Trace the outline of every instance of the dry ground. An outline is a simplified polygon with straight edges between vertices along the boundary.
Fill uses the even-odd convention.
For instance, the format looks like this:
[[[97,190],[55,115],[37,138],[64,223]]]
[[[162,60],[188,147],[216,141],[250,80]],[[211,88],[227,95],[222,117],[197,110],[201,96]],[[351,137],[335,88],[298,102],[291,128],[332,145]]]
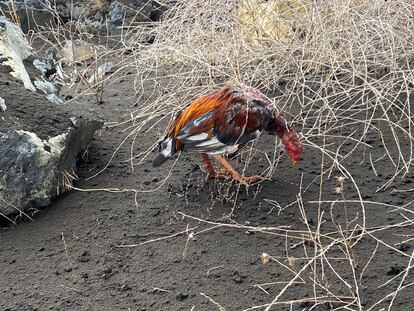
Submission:
[[[125,134],[119,126],[98,131],[89,153],[87,162],[80,164],[79,180],[74,186],[80,189],[98,189],[109,188],[146,190],[136,195],[132,192],[72,191],[57,199],[50,207],[35,214],[34,221],[22,220],[19,225],[1,231],[1,308],[5,310],[97,310],[192,310],[219,310],[213,300],[228,310],[240,310],[267,304],[293,279],[292,285],[281,296],[274,310],[306,310],[317,304],[313,309],[320,310],[348,306],[353,310],[357,309],[356,296],[365,310],[398,288],[413,284],[412,271],[402,280],[413,250],[412,242],[401,243],[412,235],[413,225],[406,220],[412,212],[412,205],[396,208],[410,201],[409,193],[375,193],[375,183],[386,181],[393,172],[382,166],[377,178],[371,179],[370,165],[358,163],[362,160],[354,157],[350,164],[365,201],[366,233],[356,232],[353,239],[346,243],[338,241],[354,223],[361,221],[361,206],[351,200],[359,200],[348,180],[343,180],[343,193],[335,193],[340,173],[336,172],[323,185],[322,200],[337,202],[319,204],[319,178],[320,154],[305,148],[303,159],[296,169],[292,169],[284,156],[271,179],[246,191],[237,187],[205,180],[205,174],[198,168],[199,158],[183,154],[173,170],[171,176],[159,189],[155,190],[168,171],[168,166],[153,170],[149,160],[132,171],[128,161],[130,144],[125,144],[116,154],[110,165],[98,176],[88,179],[105,167]],[[91,100],[88,106],[104,119],[113,121],[113,116],[123,114],[133,109],[134,97],[126,96],[130,83],[127,79],[109,92],[103,105],[97,105]],[[393,303],[396,310],[409,310],[412,290],[408,287],[400,290]],[[271,153],[274,147],[273,138],[262,136],[258,147]],[[154,141],[158,138],[149,134],[138,138],[135,144],[137,153],[143,148],[139,141]],[[375,148],[372,157],[379,158],[382,154],[380,141],[373,139],[371,143]],[[262,159],[253,162],[249,168],[254,173],[268,164]],[[377,310],[390,304],[391,296],[372,309]],[[403,181],[408,187],[414,180],[412,173]],[[309,266],[299,277],[292,279],[305,265]],[[9,103],[9,109],[15,109],[20,103]],[[349,201],[344,204],[342,194]],[[359,236],[359,242],[350,248]]]

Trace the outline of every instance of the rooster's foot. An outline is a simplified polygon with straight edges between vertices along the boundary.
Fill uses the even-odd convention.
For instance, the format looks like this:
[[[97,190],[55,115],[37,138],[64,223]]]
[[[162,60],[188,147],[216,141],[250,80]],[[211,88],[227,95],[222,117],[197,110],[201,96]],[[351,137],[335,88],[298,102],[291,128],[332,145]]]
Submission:
[[[235,180],[237,182],[247,187],[251,184],[257,182],[261,181],[265,179],[265,177],[259,175],[249,176],[243,176],[232,167],[224,157],[220,156],[216,156],[217,161],[223,166],[222,170],[221,170],[220,174],[226,178]]]

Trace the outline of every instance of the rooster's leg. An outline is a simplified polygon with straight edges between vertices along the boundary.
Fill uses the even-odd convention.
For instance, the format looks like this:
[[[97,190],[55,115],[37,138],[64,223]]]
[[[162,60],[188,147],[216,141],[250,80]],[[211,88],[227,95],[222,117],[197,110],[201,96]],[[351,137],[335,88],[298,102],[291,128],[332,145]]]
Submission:
[[[215,156],[216,160],[221,164],[226,172],[236,181],[247,186],[249,183],[260,181],[264,179],[265,178],[259,175],[251,176],[243,176],[233,168],[229,162],[222,156]]]
[[[221,177],[228,178],[231,176],[228,171],[224,172],[216,172],[212,163],[208,155],[204,153],[201,154],[203,160],[202,169],[206,171],[207,173],[207,177],[208,179],[215,178],[219,178]]]
[[[217,175],[216,174],[215,170],[212,164],[208,155],[204,153],[201,154],[203,160],[202,169],[206,170],[208,175],[207,174],[207,178],[213,178]]]

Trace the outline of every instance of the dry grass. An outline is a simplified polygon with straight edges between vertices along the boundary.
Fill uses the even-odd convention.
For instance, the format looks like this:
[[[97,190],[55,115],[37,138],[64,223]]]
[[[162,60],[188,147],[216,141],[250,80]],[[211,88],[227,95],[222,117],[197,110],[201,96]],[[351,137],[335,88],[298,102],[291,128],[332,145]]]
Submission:
[[[364,1],[281,1],[277,3],[256,1],[181,1],[172,3],[162,22],[127,25],[118,45],[94,56],[92,62],[82,63],[80,69],[73,64],[72,87],[79,88],[79,97],[89,90],[100,101],[98,93],[128,71],[135,74],[134,90],[140,107],[117,126],[123,126],[127,134],[123,144],[132,139],[130,160],[132,168],[147,161],[156,144],[149,142],[146,151],[135,154],[135,137],[153,131],[159,136],[169,119],[192,98],[228,82],[241,82],[258,87],[268,94],[280,111],[300,131],[307,153],[315,154],[319,162],[319,175],[310,184],[301,184],[296,199],[283,207],[273,197],[265,199],[281,213],[286,209],[299,209],[301,229],[247,226],[225,220],[216,222],[181,213],[182,221],[187,222],[183,231],[162,238],[120,247],[136,247],[183,235],[188,235],[183,255],[193,238],[220,227],[266,234],[285,241],[286,256],[273,255],[270,249],[266,254],[266,262],[273,261],[285,268],[290,278],[255,286],[269,295],[269,302],[263,305],[247,306],[245,310],[271,310],[279,306],[312,305],[311,310],[323,305],[336,310],[374,310],[383,303],[390,310],[399,292],[413,286],[405,281],[412,268],[413,254],[408,255],[378,236],[396,229],[413,227],[412,202],[396,205],[363,199],[360,180],[355,174],[355,158],[361,164],[368,163],[373,175],[365,178],[377,177],[383,166],[392,167],[394,172],[385,183],[377,184],[377,191],[410,191],[414,189],[397,189],[399,181],[412,171],[414,149],[412,101],[414,47],[413,18],[414,2],[399,0],[389,2],[376,0]],[[364,276],[372,264],[380,260],[379,246],[406,259],[408,267],[379,287],[385,287],[390,282],[398,282],[396,289],[389,288],[389,294],[371,306],[363,306]],[[253,158],[261,157],[270,164],[262,173],[271,177],[281,156],[277,150],[267,155],[253,145],[241,154],[246,170]],[[404,218],[399,223],[368,226],[366,209],[377,205]],[[114,73],[99,83],[89,85],[85,73],[115,55],[119,61]],[[65,39],[79,38],[90,43],[91,37],[76,23],[63,29],[53,29],[52,44],[59,45]],[[370,238],[376,246],[368,260],[361,263],[355,251],[362,238]],[[314,293],[311,298],[284,299],[285,295],[298,282]],[[175,161],[168,176],[153,190],[115,189],[94,189],[100,191],[145,193],[158,190],[174,169]],[[303,196],[315,183],[320,191],[317,199],[305,201]],[[220,190],[224,198],[237,203],[238,191],[230,193],[227,186]],[[373,141],[381,141],[383,156],[375,158]],[[342,208],[345,212],[343,219],[335,219],[333,208]],[[317,209],[316,222],[309,222],[309,209]],[[336,190],[333,198],[325,192],[330,185]],[[151,45],[140,38],[153,36],[155,40]],[[200,293],[220,309],[225,308],[204,294]],[[44,39],[50,40],[50,33],[44,33]],[[411,237],[403,236],[401,243]],[[331,286],[334,280],[341,285]],[[199,228],[194,223],[206,225]]]
[[[413,152],[411,108],[408,104],[409,91],[413,85],[413,71],[411,67],[413,58],[412,6],[405,1],[396,1],[391,4],[380,1],[329,1],[323,2],[303,1],[307,9],[300,14],[305,22],[292,33],[289,40],[268,36],[257,27],[255,20],[241,20],[237,0],[218,5],[215,1],[178,1],[164,21],[149,29],[147,25],[133,29],[139,33],[145,32],[155,36],[155,42],[150,45],[137,43],[135,36],[124,38],[125,46],[134,50],[132,65],[136,68],[135,88],[139,102],[143,102],[133,116],[133,123],[129,129],[131,138],[144,130],[152,130],[157,123],[169,118],[191,98],[229,81],[237,81],[256,86],[269,94],[282,113],[301,130],[306,146],[320,151],[324,159],[321,170],[328,175],[335,169],[355,183],[343,165],[361,147],[368,151],[372,147],[365,143],[369,135],[374,136],[383,141],[386,159],[395,169],[395,174],[383,188],[389,187],[395,178],[405,174],[411,169]],[[392,139],[384,142],[384,129],[391,131]],[[353,148],[344,154],[342,145],[352,143]],[[135,156],[140,164],[145,159],[146,153]],[[144,98],[144,94],[148,94],[148,89],[154,90],[153,96]],[[375,172],[377,159],[370,159]],[[258,35],[252,39],[251,29],[255,29]],[[278,25],[280,16],[273,16],[274,22]]]
[[[135,90],[141,104],[127,123],[128,137],[133,138],[142,133],[163,128],[172,115],[192,98],[227,82],[241,82],[258,87],[269,95],[279,109],[300,131],[308,153],[315,153],[320,160],[319,175],[311,184],[301,185],[297,198],[288,208],[299,208],[303,231],[275,228],[248,227],[232,222],[212,222],[184,214],[182,219],[207,224],[210,228],[194,232],[195,236],[222,226],[274,235],[286,239],[286,249],[304,248],[302,256],[278,258],[294,276],[286,281],[274,297],[269,296],[268,304],[249,307],[245,310],[270,310],[279,305],[311,304],[313,309],[326,304],[332,309],[351,310],[374,310],[384,302],[390,311],[397,294],[413,285],[404,281],[412,268],[413,255],[408,255],[376,235],[413,226],[413,211],[411,201],[399,206],[363,199],[360,180],[355,175],[355,160],[369,164],[374,178],[381,171],[381,167],[392,167],[393,173],[386,182],[377,185],[377,192],[399,187],[398,182],[413,170],[413,119],[411,91],[414,85],[414,64],[413,1],[301,1],[298,9],[297,1],[283,1],[271,10],[265,8],[268,2],[252,1],[222,1],[176,1],[163,21],[150,28],[146,25],[129,29],[134,33],[149,33],[156,38],[153,44],[138,44],[134,35],[122,38],[125,46],[133,50],[133,66],[136,70]],[[362,306],[365,298],[361,296],[362,279],[369,265],[380,259],[376,249],[362,268],[354,250],[363,238],[367,238],[407,259],[407,268],[396,277],[400,285],[380,301],[371,306]],[[366,209],[377,205],[387,208],[390,213],[399,213],[405,219],[397,224],[368,227]],[[271,175],[277,166],[278,154],[264,155],[253,146],[242,154],[246,170],[252,157],[261,157],[269,160],[269,168],[262,173]],[[299,281],[312,290],[314,297],[307,299],[283,300],[284,296]],[[303,194],[315,182],[319,188],[319,198],[314,201],[303,201]],[[144,162],[155,145],[149,145],[146,153],[134,154],[131,147],[131,162],[133,166]],[[345,210],[344,219],[336,220],[331,212],[335,205]],[[374,159],[372,140],[381,142],[382,156]],[[331,199],[326,193],[327,184],[332,185],[341,199]],[[316,223],[310,224],[307,212],[316,205],[317,210]],[[268,198],[282,213],[284,208],[272,198]],[[332,280],[338,280],[341,286],[331,287]],[[149,89],[154,90],[151,97],[144,97]],[[249,7],[256,7],[256,11],[249,11]],[[341,294],[341,287],[348,295]]]

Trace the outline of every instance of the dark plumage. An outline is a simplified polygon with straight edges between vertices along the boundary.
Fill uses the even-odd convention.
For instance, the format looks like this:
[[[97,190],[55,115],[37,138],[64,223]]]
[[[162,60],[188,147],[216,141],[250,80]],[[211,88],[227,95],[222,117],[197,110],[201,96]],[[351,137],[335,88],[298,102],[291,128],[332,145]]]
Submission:
[[[204,161],[204,167],[208,172],[210,177],[216,177],[220,176],[229,177],[244,183],[259,179],[259,176],[249,177],[241,177],[222,156],[233,153],[250,141],[254,140],[263,132],[279,136],[294,165],[300,159],[302,147],[297,134],[278,113],[269,100],[255,88],[242,85],[227,86],[193,100],[185,109],[178,114],[169,126],[165,137],[159,146],[159,152],[153,162],[153,166],[159,166],[178,151],[187,151],[201,153]],[[209,155],[213,155],[224,166],[225,172],[216,173],[209,159]]]

